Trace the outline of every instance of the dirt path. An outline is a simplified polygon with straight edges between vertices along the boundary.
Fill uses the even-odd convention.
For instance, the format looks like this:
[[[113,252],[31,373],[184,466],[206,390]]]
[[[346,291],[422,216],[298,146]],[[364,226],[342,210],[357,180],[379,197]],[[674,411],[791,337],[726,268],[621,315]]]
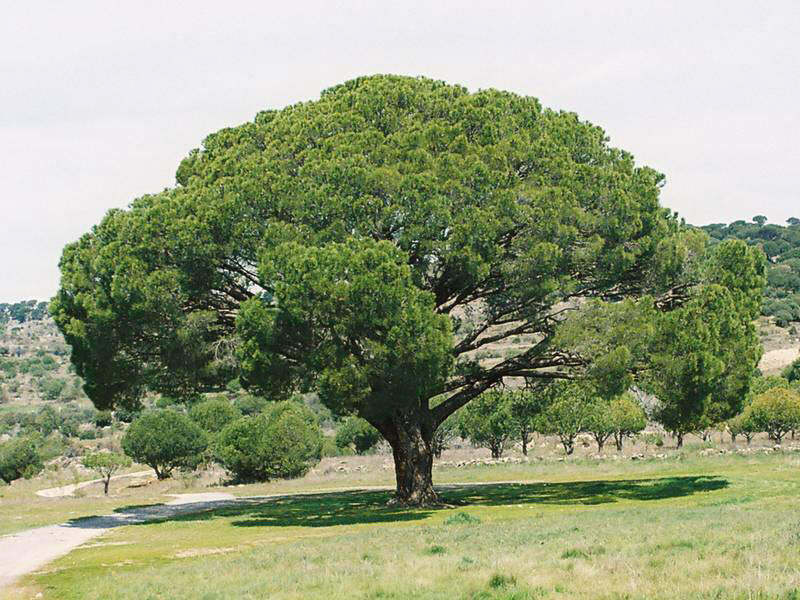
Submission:
[[[20,576],[30,573],[92,539],[116,527],[177,516],[217,508],[238,500],[230,493],[202,493],[200,494],[174,494],[175,500],[162,504],[122,511],[111,515],[81,519],[62,524],[42,527],[0,537],[0,589],[9,585]]]
[[[50,498],[70,496],[77,490],[98,483],[102,483],[103,479],[95,479],[75,484],[35,491],[37,495]],[[152,474],[152,470],[141,471],[113,476],[111,479],[116,480],[121,478],[138,477],[144,477]]]

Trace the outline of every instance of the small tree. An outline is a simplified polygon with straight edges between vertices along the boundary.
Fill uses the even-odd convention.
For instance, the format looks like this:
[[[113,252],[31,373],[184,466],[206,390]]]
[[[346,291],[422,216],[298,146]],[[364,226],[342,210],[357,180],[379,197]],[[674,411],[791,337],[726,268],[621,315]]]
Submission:
[[[195,468],[201,460],[201,456],[207,445],[206,436],[200,427],[186,415],[170,410],[159,410],[144,413],[132,422],[122,440],[122,447],[125,453],[136,461],[148,465],[153,468],[158,479],[166,479],[176,467]]]
[[[528,447],[535,429],[535,419],[541,412],[543,407],[542,396],[536,394],[531,390],[525,389],[513,391],[509,395],[509,406],[513,425],[521,442],[523,455],[528,456]]]
[[[647,418],[644,410],[629,391],[612,399],[609,408],[614,431],[613,434],[617,451],[622,451],[624,438],[632,436],[643,430],[647,425]]]
[[[371,425],[365,420],[359,417],[351,416],[346,418],[342,421],[337,429],[335,439],[336,447],[341,448],[352,447],[358,455],[362,455],[377,445],[381,439],[381,434]]]
[[[34,437],[27,436],[14,439],[0,445],[0,478],[7,483],[11,482],[22,477],[29,478],[39,473],[43,467],[42,461],[39,451],[37,441]]]
[[[592,396],[584,385],[577,383],[558,382],[548,387],[548,396],[553,400],[537,420],[537,431],[547,435],[557,435],[567,455],[571,455],[574,450],[574,441],[578,434],[585,431],[590,421],[590,412],[589,408],[593,400]]]
[[[226,397],[219,395],[202,401],[192,406],[189,412],[189,417],[205,431],[210,433],[215,434],[222,430],[225,426],[234,421],[242,416],[241,411],[230,402]]]
[[[83,465],[87,468],[97,472],[103,480],[104,488],[104,495],[108,495],[110,481],[113,475],[121,469],[130,466],[132,462],[129,457],[122,454],[110,452],[96,452],[83,458]]]
[[[459,431],[458,418],[457,419],[458,412],[446,419],[439,427],[434,434],[432,440],[432,450],[434,457],[441,458],[443,451],[449,448],[451,442],[458,436]]]
[[[215,455],[220,464],[242,481],[266,481],[276,478],[299,477],[321,458],[323,435],[312,412],[306,407],[297,403],[288,401],[277,404],[264,414],[239,419],[223,428],[216,444]]]
[[[800,426],[800,396],[792,390],[787,388],[777,387],[769,390],[756,397],[749,408],[755,425],[762,431],[766,431],[779,446],[784,435]]]
[[[511,414],[509,398],[510,394],[504,391],[493,389],[484,393],[475,400],[462,409],[459,422],[460,437],[467,438],[476,446],[488,448],[491,452],[492,458],[501,458],[507,442],[514,431],[514,422]]]
[[[749,405],[743,411],[743,412],[727,421],[727,428],[731,435],[732,441],[734,444],[737,436],[742,435],[746,440],[748,447],[754,435],[759,432],[759,428],[752,417],[752,411]]]
[[[595,398],[590,404],[586,406],[587,416],[586,431],[591,434],[597,444],[598,449],[598,453],[602,452],[605,442],[615,433],[615,427],[612,418],[609,402],[600,398]]]

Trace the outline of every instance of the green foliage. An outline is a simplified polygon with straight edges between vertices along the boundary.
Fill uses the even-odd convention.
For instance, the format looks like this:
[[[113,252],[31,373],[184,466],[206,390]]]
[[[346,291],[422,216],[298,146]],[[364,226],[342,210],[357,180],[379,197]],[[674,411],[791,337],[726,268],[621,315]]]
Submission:
[[[600,400],[594,394],[592,389],[584,383],[574,382],[556,382],[547,387],[546,392],[549,402],[547,407],[536,420],[536,427],[539,432],[548,435],[557,435],[567,455],[571,455],[574,450],[574,441],[578,434],[585,431],[591,420],[592,414],[591,407]]]
[[[444,522],[445,525],[466,525],[479,524],[482,520],[478,517],[468,513],[459,511],[447,517]]]
[[[40,380],[39,387],[43,397],[47,400],[55,400],[60,397],[66,386],[66,381],[60,378],[51,377],[47,377]]]
[[[754,398],[749,408],[752,421],[760,431],[766,431],[776,443],[780,444],[784,435],[788,432],[800,428],[800,395],[793,390],[782,387],[774,387],[759,395]]]
[[[97,411],[94,416],[93,421],[96,427],[107,427],[112,425],[113,421],[113,416],[111,411],[106,410],[104,411]]]
[[[236,398],[233,403],[234,408],[240,411],[245,416],[249,416],[261,413],[265,410],[268,405],[268,401],[264,398],[248,394]]]
[[[762,430],[759,425],[753,418],[751,406],[746,406],[742,413],[728,420],[726,424],[734,442],[736,437],[740,435],[745,436],[748,446],[755,434]]]
[[[544,408],[544,395],[535,393],[532,389],[520,389],[509,392],[508,397],[509,408],[511,419],[517,435],[521,442],[523,454],[527,457],[528,451],[528,445],[535,430],[535,420]]]
[[[192,406],[189,411],[189,417],[205,431],[211,433],[218,433],[227,425],[241,417],[242,415],[241,411],[236,407],[224,396],[220,395],[208,398]]]
[[[792,383],[800,380],[800,358],[798,358],[783,370],[782,375],[788,382]]]
[[[381,439],[380,433],[371,425],[363,419],[351,416],[346,418],[342,421],[337,429],[335,439],[336,446],[340,448],[351,447],[360,455],[365,453],[376,446]]]
[[[95,452],[84,457],[82,462],[86,468],[93,470],[99,474],[103,480],[104,484],[104,494],[108,495],[109,482],[112,476],[118,471],[131,465],[132,461],[129,457],[122,454],[111,452]]]
[[[509,439],[515,431],[515,423],[512,417],[510,402],[511,393],[503,390],[492,389],[485,392],[461,410],[458,421],[461,437],[468,439],[476,446],[488,448],[493,458],[501,457]]]
[[[307,407],[295,402],[287,401],[276,404],[263,414],[241,418],[229,424],[221,431],[215,447],[215,456],[221,465],[242,481],[266,481],[276,478],[298,477],[306,473],[321,457],[323,435],[312,412]]]
[[[647,418],[644,410],[629,391],[623,394],[614,398],[610,402],[609,411],[609,415],[617,450],[622,450],[623,442],[624,438],[632,436],[643,430],[647,425]]]
[[[800,266],[796,260],[800,255],[800,230],[790,222],[788,226],[783,226],[761,222],[746,223],[742,220],[728,225],[709,225],[702,228],[717,240],[739,239],[760,250],[770,258],[767,267],[767,284],[765,292],[766,297],[761,308],[762,314],[775,317],[777,324],[785,327],[792,321],[800,320]]]
[[[0,445],[0,478],[7,483],[22,477],[29,478],[39,473],[43,469],[42,459],[36,438],[30,436],[14,438]]]
[[[158,479],[165,479],[176,467],[195,468],[201,459],[201,455],[207,446],[206,436],[200,427],[184,414],[169,410],[158,410],[143,413],[132,422],[122,439],[122,447],[125,453],[137,462],[145,464],[153,468]]]
[[[543,109],[537,100],[491,89],[472,93],[461,87],[421,78],[378,76],[356,79],[325,91],[319,100],[259,114],[254,121],[210,135],[177,168],[177,187],[134,200],[129,210],[112,210],[93,230],[65,248],[61,260],[61,288],[49,309],[72,349],[71,358],[97,408],[137,407],[147,389],[184,400],[224,387],[239,375],[244,386],[272,398],[314,389],[335,415],[355,414],[377,425],[411,462],[400,470],[430,469],[429,459],[410,450],[429,447],[438,424],[504,377],[551,378],[555,371],[580,371],[585,363],[554,341],[554,319],[567,301],[589,297],[637,297],[647,293],[668,295],[673,285],[691,280],[696,242],[657,201],[663,176],[636,164],[630,154],[609,146],[605,132],[570,113]],[[524,335],[539,341],[522,353],[485,365],[473,358],[491,342]],[[607,364],[598,364],[596,378],[610,384],[636,353],[618,349]],[[421,498],[435,497],[429,477],[418,477],[428,488]],[[413,436],[399,434],[410,423]]]

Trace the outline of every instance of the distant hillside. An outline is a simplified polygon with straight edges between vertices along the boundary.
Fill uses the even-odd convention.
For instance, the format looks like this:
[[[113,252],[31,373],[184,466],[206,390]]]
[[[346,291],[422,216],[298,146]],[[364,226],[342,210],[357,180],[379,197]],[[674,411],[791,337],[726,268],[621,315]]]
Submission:
[[[768,258],[768,280],[762,314],[766,316],[773,316],[779,326],[786,327],[792,321],[800,321],[800,219],[793,217],[787,220],[786,226],[767,223],[767,218],[759,215],[753,218],[752,223],[741,220],[728,224],[713,224],[700,227],[716,240],[739,239],[762,248]]]

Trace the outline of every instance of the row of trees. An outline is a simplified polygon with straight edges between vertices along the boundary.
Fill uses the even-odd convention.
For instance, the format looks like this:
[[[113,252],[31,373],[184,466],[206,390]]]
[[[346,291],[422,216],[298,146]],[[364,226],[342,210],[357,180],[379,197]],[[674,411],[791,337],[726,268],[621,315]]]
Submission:
[[[606,442],[612,437],[618,450],[622,450],[624,439],[644,429],[647,423],[645,412],[629,392],[607,400],[600,397],[583,383],[554,383],[538,394],[528,390],[495,390],[485,393],[465,408],[457,420],[461,435],[476,445],[488,448],[494,458],[499,458],[511,440],[521,442],[523,454],[527,455],[528,446],[533,432],[558,436],[566,454],[572,454],[576,437],[581,433],[590,433],[597,443],[598,453],[602,451]]]

